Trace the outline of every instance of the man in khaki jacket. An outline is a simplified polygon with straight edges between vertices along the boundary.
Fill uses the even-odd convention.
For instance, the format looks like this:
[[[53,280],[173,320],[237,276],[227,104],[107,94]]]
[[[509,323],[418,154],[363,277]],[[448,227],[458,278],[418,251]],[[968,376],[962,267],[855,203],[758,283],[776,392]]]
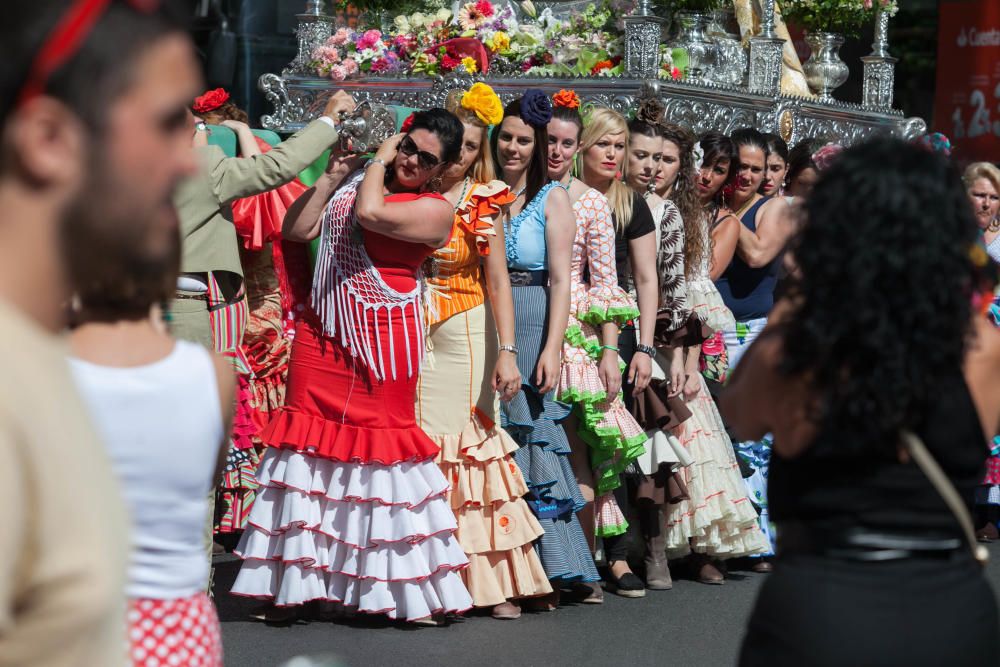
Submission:
[[[202,83],[193,48],[184,30],[157,11],[140,11],[128,3],[69,3],[63,0],[5,3],[0,35],[4,66],[0,72],[0,365],[4,372],[0,398],[0,667],[124,667],[127,657],[125,583],[128,554],[127,520],[123,501],[105,453],[72,382],[61,332],[65,326],[65,306],[74,285],[90,280],[96,262],[158,264],[176,242],[177,226],[170,195],[179,180],[195,170],[185,105]]]
[[[220,147],[205,145],[198,148],[201,169],[198,174],[182,183],[174,198],[181,224],[182,244],[181,275],[176,298],[170,306],[171,329],[175,336],[214,348],[218,342],[213,340],[208,308],[219,309],[242,300],[243,273],[240,262],[237,235],[233,224],[230,204],[237,199],[263,193],[289,182],[314,161],[339,138],[334,124],[341,114],[354,110],[353,98],[339,90],[329,100],[322,116],[270,151],[249,158],[227,158]],[[209,285],[212,278],[220,286],[225,302],[210,303]],[[200,123],[195,134],[204,134],[204,126]]]

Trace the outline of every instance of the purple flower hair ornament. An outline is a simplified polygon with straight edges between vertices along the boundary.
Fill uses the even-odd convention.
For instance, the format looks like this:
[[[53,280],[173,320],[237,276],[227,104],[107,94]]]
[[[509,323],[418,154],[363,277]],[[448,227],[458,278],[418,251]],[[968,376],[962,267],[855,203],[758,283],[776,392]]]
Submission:
[[[520,119],[533,128],[538,128],[547,126],[552,117],[553,109],[549,96],[541,91],[536,89],[529,89],[522,97],[520,101]]]

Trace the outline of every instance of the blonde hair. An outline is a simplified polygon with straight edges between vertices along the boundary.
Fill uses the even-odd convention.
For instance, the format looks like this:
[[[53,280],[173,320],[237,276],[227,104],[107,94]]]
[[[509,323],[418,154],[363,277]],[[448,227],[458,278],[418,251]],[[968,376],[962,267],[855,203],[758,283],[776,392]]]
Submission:
[[[965,170],[963,176],[963,180],[966,188],[971,188],[974,182],[981,178],[990,181],[997,193],[1000,194],[1000,170],[994,164],[987,162],[976,162],[969,165]]]
[[[585,121],[580,143],[580,155],[592,147],[605,135],[623,135],[627,146],[629,141],[629,133],[625,118],[618,113],[606,107],[595,107]],[[605,194],[614,214],[616,231],[621,232],[630,221],[633,213],[633,190],[622,181],[616,178],[612,180],[610,187]]]
[[[461,101],[464,91],[456,90],[450,93],[446,100],[445,108],[459,119],[462,123],[482,129],[482,138],[480,144],[479,155],[465,176],[471,176],[474,181],[481,183],[488,183],[496,179],[496,172],[491,151],[489,145],[489,137],[488,126],[472,111],[462,106]]]

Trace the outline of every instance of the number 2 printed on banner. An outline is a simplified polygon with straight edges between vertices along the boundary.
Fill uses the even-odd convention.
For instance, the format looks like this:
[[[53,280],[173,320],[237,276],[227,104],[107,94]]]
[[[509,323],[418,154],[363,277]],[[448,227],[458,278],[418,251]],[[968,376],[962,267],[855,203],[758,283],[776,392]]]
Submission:
[[[1000,82],[993,90],[993,97],[997,102],[997,120],[991,123],[990,118],[990,111],[987,107],[986,96],[982,89],[974,89],[969,97],[969,107],[971,107],[972,115],[967,126],[963,122],[962,107],[956,106],[952,115],[953,135],[954,139],[973,138],[988,134],[1000,137]]]

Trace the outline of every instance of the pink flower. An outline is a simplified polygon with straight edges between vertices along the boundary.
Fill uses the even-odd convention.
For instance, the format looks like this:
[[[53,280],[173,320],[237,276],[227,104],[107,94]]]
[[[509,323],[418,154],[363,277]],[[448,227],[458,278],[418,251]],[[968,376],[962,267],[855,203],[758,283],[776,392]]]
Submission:
[[[314,59],[323,61],[327,64],[333,64],[340,61],[340,52],[336,47],[324,45],[317,48],[313,55]]]
[[[486,19],[486,15],[478,8],[477,3],[469,2],[462,6],[458,15],[458,21],[463,30],[475,30],[485,23]]]
[[[493,5],[487,0],[481,0],[478,2],[476,2],[475,7],[484,17],[492,17],[495,12]]]
[[[358,49],[361,50],[373,48],[380,41],[382,36],[379,30],[372,29],[367,31],[359,37],[356,43]]]
[[[347,76],[351,76],[359,72],[359,65],[353,58],[347,58],[342,61],[342,65],[345,69]]]
[[[713,356],[717,356],[721,354],[725,351],[725,345],[722,332],[715,332],[712,337],[705,340],[702,346],[702,352],[706,355]]]
[[[671,70],[670,75],[673,80],[680,80],[682,77],[682,73],[680,69],[675,66]]]
[[[863,0],[863,5],[866,10],[868,10],[872,9],[873,5],[873,0]]]
[[[836,158],[844,149],[841,145],[831,142],[825,145],[816,151],[811,157],[817,168],[821,172],[825,170],[834,162]]]
[[[327,42],[328,45],[335,46],[343,46],[350,40],[350,30],[347,28],[340,28],[331,36]]]
[[[379,58],[372,61],[370,68],[370,72],[386,72],[389,68],[389,62],[384,58]]]
[[[343,65],[338,64],[331,67],[329,75],[332,80],[337,81],[344,81],[347,77],[347,68]]]

